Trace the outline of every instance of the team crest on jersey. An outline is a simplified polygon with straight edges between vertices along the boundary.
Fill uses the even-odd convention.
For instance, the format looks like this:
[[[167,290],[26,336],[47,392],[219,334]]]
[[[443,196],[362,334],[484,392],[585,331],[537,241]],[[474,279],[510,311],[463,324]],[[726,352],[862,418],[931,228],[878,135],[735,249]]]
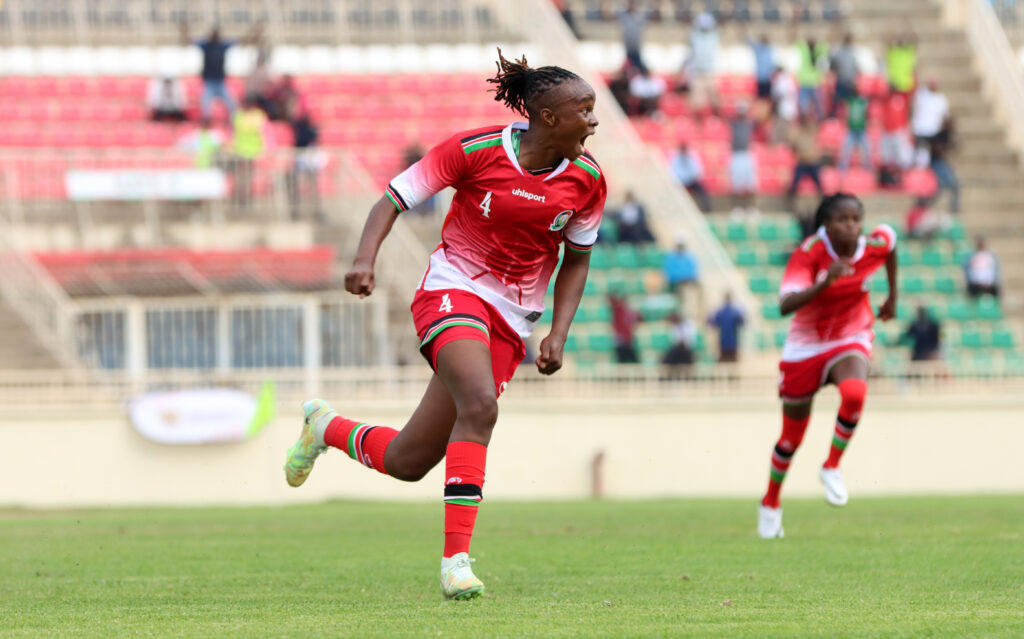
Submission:
[[[573,210],[564,210],[557,215],[548,229],[554,231],[560,231],[566,226],[574,212]]]

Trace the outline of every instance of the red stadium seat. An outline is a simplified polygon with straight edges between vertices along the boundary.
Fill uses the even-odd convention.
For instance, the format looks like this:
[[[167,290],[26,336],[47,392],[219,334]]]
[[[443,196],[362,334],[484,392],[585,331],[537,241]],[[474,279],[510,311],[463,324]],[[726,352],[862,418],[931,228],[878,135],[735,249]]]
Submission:
[[[938,188],[938,184],[933,172],[929,169],[912,169],[904,172],[902,182],[904,190],[918,197],[930,197],[935,194]]]

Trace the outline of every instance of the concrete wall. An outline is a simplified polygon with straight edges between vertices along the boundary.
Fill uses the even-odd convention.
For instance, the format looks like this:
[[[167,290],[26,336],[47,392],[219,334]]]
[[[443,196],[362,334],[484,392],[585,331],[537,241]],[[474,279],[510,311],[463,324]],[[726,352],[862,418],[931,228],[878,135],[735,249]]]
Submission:
[[[299,407],[280,406],[280,417],[255,439],[244,443],[183,447],[162,446],[143,439],[130,425],[125,412],[113,409],[26,411],[0,411],[0,505],[38,507],[170,504],[257,504],[302,502],[338,498],[418,500],[440,499],[443,469],[437,468],[419,484],[402,484],[356,464],[337,450],[325,455],[303,488],[289,489],[282,476],[283,455],[299,430]],[[488,499],[584,498],[591,494],[591,459],[598,450],[605,453],[603,478],[606,496],[618,498],[669,496],[744,496],[755,500],[763,490],[780,421],[778,403],[772,398],[697,401],[533,400],[515,395],[513,388],[502,400],[502,412],[490,449],[485,494]],[[1018,452],[1024,448],[1024,396],[994,397],[871,397],[843,464],[851,495],[951,493],[1024,493],[1024,468]],[[786,495],[820,495],[816,472],[827,452],[837,401],[834,390],[823,391],[807,435],[787,477]],[[399,425],[413,408],[413,402],[336,404],[353,417],[378,424]]]

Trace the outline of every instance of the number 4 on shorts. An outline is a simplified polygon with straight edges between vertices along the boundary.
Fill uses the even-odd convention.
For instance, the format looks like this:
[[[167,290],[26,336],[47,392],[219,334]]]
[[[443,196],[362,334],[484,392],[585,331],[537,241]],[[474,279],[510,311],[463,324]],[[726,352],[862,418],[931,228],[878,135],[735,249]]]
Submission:
[[[444,293],[442,299],[441,304],[438,311],[442,311],[448,313],[452,311],[452,304],[448,293]]]

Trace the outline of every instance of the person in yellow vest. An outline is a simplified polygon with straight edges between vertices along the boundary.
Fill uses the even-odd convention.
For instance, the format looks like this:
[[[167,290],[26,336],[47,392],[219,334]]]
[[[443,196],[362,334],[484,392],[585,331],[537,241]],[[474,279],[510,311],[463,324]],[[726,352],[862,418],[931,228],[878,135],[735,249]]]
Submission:
[[[240,204],[248,203],[252,196],[254,164],[264,153],[267,140],[265,133],[267,117],[264,111],[259,107],[256,96],[250,95],[245,98],[243,108],[234,113],[233,122],[234,133],[233,148],[235,159],[235,177],[234,192],[236,202]]]
[[[795,46],[798,53],[797,81],[799,86],[799,107],[801,118],[806,119],[809,115],[813,115],[814,119],[819,122],[825,117],[822,94],[822,87],[829,64],[829,52],[827,43],[817,41],[814,36],[810,35],[797,41]]]
[[[885,70],[890,85],[894,91],[902,95],[909,102],[912,94],[916,87],[917,45],[917,39],[908,22],[903,33],[890,36],[887,40],[885,56]]]

